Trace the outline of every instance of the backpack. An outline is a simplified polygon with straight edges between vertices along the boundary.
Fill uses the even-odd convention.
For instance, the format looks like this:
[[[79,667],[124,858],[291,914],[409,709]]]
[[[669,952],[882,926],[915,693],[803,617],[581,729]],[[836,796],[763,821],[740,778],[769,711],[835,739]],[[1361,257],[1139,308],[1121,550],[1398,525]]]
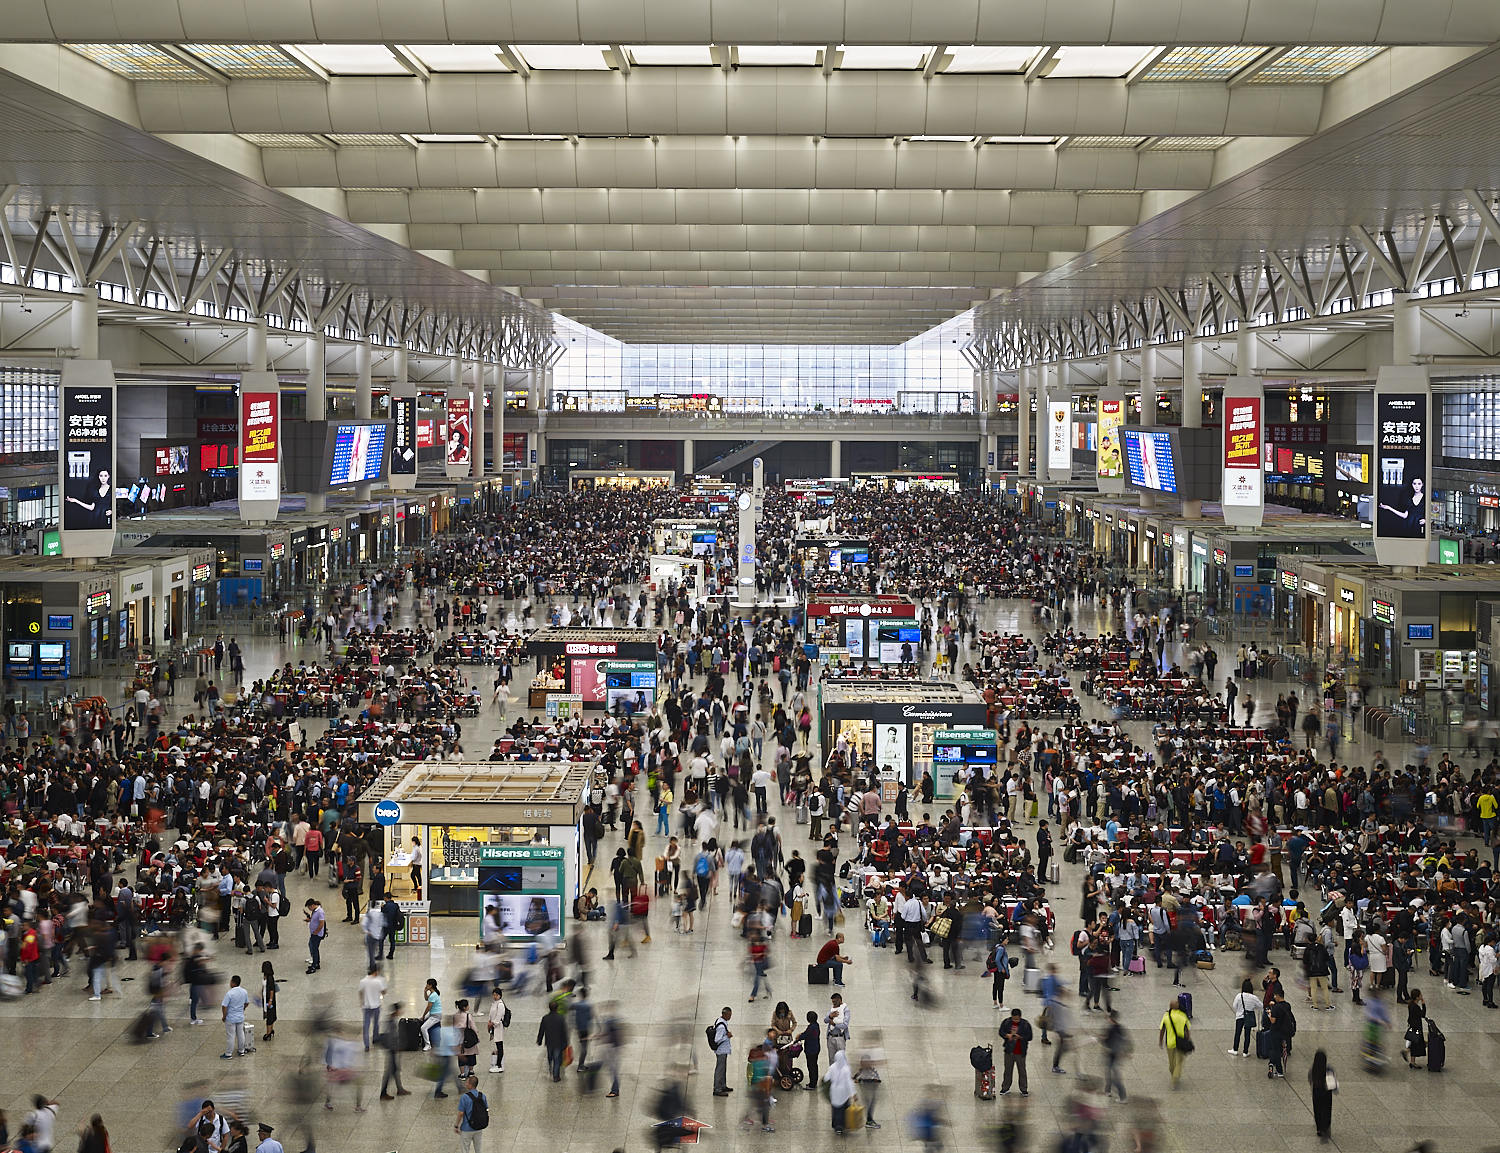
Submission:
[[[507,1006],[504,1011],[501,1024],[502,1024],[502,1028],[509,1028],[512,1020],[512,1012],[509,1006]]]
[[[716,1020],[714,1023],[707,1027],[705,1031],[708,1043],[711,1050],[715,1050],[717,1046],[716,1036],[720,1023]]]
[[[977,1071],[984,1072],[993,1069],[993,1058],[992,1049],[987,1046],[976,1046],[971,1048],[970,1057],[971,1066]]]
[[[471,1102],[468,1120],[469,1127],[473,1130],[478,1131],[486,1129],[489,1124],[489,1115],[486,1101],[484,1095],[476,1090],[466,1094]]]
[[[701,878],[707,878],[710,874],[710,864],[706,853],[700,853],[695,864],[694,870],[696,875]]]
[[[1070,950],[1073,956],[1079,956],[1082,950],[1080,943],[1080,939],[1084,934],[1084,930],[1078,930],[1073,934],[1070,944]]]

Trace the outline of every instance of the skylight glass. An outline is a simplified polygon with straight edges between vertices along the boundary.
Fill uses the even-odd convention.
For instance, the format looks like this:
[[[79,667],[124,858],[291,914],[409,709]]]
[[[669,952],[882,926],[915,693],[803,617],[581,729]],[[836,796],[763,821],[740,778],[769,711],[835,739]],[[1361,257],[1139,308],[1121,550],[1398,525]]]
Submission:
[[[1234,138],[1226,137],[1209,137],[1169,136],[1156,138],[1146,146],[1145,151],[1208,151],[1215,150],[1230,142]]]
[[[605,61],[602,46],[592,45],[522,45],[515,48],[531,68],[542,70],[607,70],[609,66]]]
[[[972,142],[975,137],[964,135],[915,135],[907,137],[908,140],[916,142]]]
[[[300,64],[272,45],[240,44],[183,44],[182,48],[232,79],[314,79],[313,75]]]
[[[392,134],[328,134],[327,139],[342,147],[382,147],[405,146],[406,142],[401,136]]]
[[[326,149],[327,145],[315,137],[302,134],[261,134],[248,133],[240,135],[247,141],[262,148]]]
[[[1149,69],[1141,79],[1148,82],[1225,81],[1257,59],[1266,51],[1265,47],[1250,45],[1230,45],[1213,47],[1178,46]]]
[[[1111,78],[1124,76],[1159,49],[1155,47],[1125,46],[1069,46],[1059,50],[1055,64],[1046,74],[1052,78]]]
[[[499,56],[500,45],[445,44],[409,45],[408,50],[433,72],[510,72],[509,68]]]
[[[408,71],[383,45],[357,44],[302,44],[294,47],[332,75],[411,75]]]
[[[820,51],[817,47],[789,45],[774,45],[770,46],[739,46],[737,50],[739,63],[743,66],[808,66],[817,64]]]
[[[1248,83],[1254,84],[1277,83],[1323,83],[1338,78],[1383,51],[1382,46],[1350,46],[1330,47],[1302,46],[1295,48],[1257,73]]]
[[[1059,138],[1055,136],[993,136],[986,139],[986,144],[1031,145],[1054,145]]]
[[[421,143],[428,144],[461,143],[486,143],[485,139],[482,135],[468,134],[416,134],[415,138]]]
[[[856,46],[841,46],[842,58],[840,67],[846,69],[869,69],[914,70],[922,66],[928,49],[918,46]]]
[[[1067,141],[1067,148],[1112,148],[1133,149],[1144,143],[1147,138],[1142,136],[1070,136]]]
[[[710,46],[678,45],[629,46],[628,51],[633,62],[639,66],[710,66],[714,64],[713,55]]]
[[[982,72],[1023,72],[1029,62],[1040,49],[1036,47],[968,47],[948,47],[947,52],[952,58],[943,71],[947,73]]]
[[[69,49],[116,73],[134,80],[208,82],[208,78],[186,63],[150,44],[69,44]]]

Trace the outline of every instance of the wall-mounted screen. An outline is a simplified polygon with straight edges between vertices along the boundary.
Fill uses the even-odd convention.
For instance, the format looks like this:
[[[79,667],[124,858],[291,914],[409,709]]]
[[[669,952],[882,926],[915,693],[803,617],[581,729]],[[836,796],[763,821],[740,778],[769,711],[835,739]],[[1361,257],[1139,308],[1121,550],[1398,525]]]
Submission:
[[[1367,467],[1369,457],[1362,453],[1341,453],[1336,453],[1336,476],[1339,481],[1358,483],[1366,483],[1369,478]]]
[[[384,422],[372,423],[344,423],[330,424],[330,452],[326,474],[328,487],[337,487],[378,481],[386,475],[386,448],[388,425]]]
[[[1408,641],[1415,641],[1424,640],[1429,641],[1434,639],[1435,626],[1431,624],[1408,624],[1407,629]]]

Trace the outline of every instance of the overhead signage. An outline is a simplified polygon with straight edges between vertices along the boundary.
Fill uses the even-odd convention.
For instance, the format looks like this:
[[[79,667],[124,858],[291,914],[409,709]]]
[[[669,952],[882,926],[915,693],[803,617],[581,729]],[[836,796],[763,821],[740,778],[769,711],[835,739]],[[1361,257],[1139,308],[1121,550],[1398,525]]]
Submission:
[[[1379,599],[1372,599],[1372,610],[1371,615],[1374,620],[1389,625],[1394,625],[1395,621],[1394,606],[1392,602]]]
[[[1376,536],[1414,539],[1426,537],[1429,496],[1427,488],[1427,420],[1428,396],[1423,393],[1379,392],[1377,396],[1376,418],[1378,473],[1376,489]]]
[[[815,602],[808,604],[807,617],[814,618],[859,616],[870,617],[910,618],[916,616],[916,606],[909,602]]]
[[[1227,550],[1220,548],[1213,549],[1213,560],[1215,565],[1222,566],[1227,565]]]
[[[1070,473],[1072,465],[1071,418],[1071,403],[1065,401],[1048,401],[1048,467],[1054,478],[1059,474]]]
[[[112,597],[109,589],[87,594],[85,605],[87,614],[92,615],[110,610]]]
[[[62,389],[61,449],[65,464],[64,497],[61,515],[61,529],[66,532],[113,530],[115,487],[113,481],[113,459],[114,390],[111,386]]]
[[[564,654],[568,656],[586,656],[617,655],[619,645],[614,642],[569,642],[564,644]]]
[[[1302,581],[1302,588],[1305,592],[1321,597],[1326,595],[1326,588],[1321,584],[1305,578]]]
[[[1476,497],[1478,507],[1491,508],[1500,509],[1500,496],[1481,494]]]
[[[202,563],[193,565],[192,583],[204,583],[209,581],[211,577],[211,566],[207,563]]]
[[[1265,426],[1265,439],[1270,444],[1306,445],[1322,445],[1328,442],[1328,425],[1293,423],[1291,424],[1269,424]]]
[[[273,561],[282,559],[286,549],[285,543],[281,542],[271,543],[269,550],[269,555]]]
[[[280,494],[279,393],[246,391],[241,394],[240,495],[242,501],[278,501]]]
[[[393,397],[391,401],[394,429],[390,468],[392,475],[415,475],[417,471],[417,452],[418,440],[417,417],[417,399],[413,397]]]
[[[455,467],[470,465],[472,460],[472,443],[471,400],[467,397],[450,396],[447,400],[447,430],[445,456],[447,465]]]
[[[1299,586],[1299,579],[1296,573],[1289,570],[1281,570],[1281,583],[1285,589],[1295,592]]]

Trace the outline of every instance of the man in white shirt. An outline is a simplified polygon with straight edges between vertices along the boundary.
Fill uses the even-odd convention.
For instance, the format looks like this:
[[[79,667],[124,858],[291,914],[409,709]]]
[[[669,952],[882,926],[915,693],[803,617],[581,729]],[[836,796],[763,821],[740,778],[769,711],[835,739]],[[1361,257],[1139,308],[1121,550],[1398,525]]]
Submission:
[[[919,960],[927,964],[933,963],[927,956],[921,936],[925,921],[922,903],[918,897],[909,893],[901,908],[902,926],[908,960],[913,961]]]
[[[26,1122],[35,1128],[34,1144],[39,1153],[49,1153],[54,1143],[54,1130],[58,1112],[58,1102],[39,1094],[34,1097],[34,1110],[26,1117]]]
[[[768,814],[768,789],[773,779],[773,774],[761,765],[751,776],[750,783],[754,791],[756,800],[756,810],[758,814]]]
[[[365,1051],[369,1052],[373,1037],[378,1037],[380,1026],[380,1015],[384,994],[387,988],[387,981],[380,975],[378,966],[372,961],[369,966],[367,975],[357,984],[363,1019],[363,1039]],[[377,922],[381,919],[377,908],[373,903],[370,908],[376,915]],[[377,952],[380,938],[376,936]]]
[[[241,1056],[255,1051],[254,1047],[249,1045],[246,1030],[245,1013],[250,1001],[249,993],[241,987],[241,978],[237,975],[231,977],[230,986],[221,1002],[221,1017],[226,1029],[227,1051],[221,1055],[221,1059],[233,1059],[237,1052]]]

